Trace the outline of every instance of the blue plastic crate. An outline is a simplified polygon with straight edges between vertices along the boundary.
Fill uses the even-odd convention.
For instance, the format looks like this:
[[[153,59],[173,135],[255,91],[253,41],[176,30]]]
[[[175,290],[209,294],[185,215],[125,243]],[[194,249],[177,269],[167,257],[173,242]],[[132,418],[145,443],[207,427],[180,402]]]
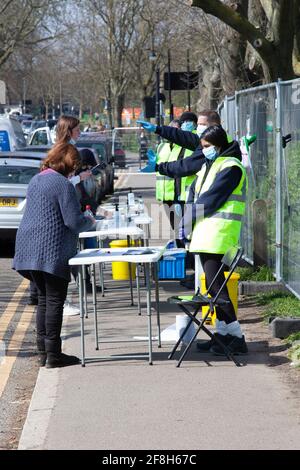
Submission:
[[[159,262],[159,273],[158,275],[159,279],[185,279],[185,269],[186,249],[181,249],[173,248],[175,249],[168,250],[164,253],[163,258]]]

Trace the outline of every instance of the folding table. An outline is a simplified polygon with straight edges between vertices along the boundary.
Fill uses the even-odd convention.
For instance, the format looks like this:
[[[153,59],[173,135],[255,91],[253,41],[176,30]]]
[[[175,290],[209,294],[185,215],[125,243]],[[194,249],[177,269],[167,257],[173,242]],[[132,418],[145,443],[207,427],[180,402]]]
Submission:
[[[154,271],[155,275],[155,290],[157,315],[158,333],[158,346],[161,347],[160,336],[159,294],[158,286],[157,265],[165,250],[165,247],[160,246],[158,247],[136,247],[104,249],[88,249],[81,251],[74,257],[69,260],[69,265],[74,266],[79,266],[79,289],[80,311],[81,333],[81,345],[82,367],[88,361],[94,361],[100,359],[106,359],[110,356],[85,357],[84,320],[86,310],[86,306],[83,297],[83,273],[86,265],[92,265],[92,271],[93,307],[94,313],[95,339],[95,348],[99,350],[99,343],[97,313],[96,290],[95,279],[95,265],[101,263],[119,261],[131,263],[132,262],[144,265],[147,291],[147,307],[148,329],[148,355],[130,356],[123,355],[119,356],[113,356],[114,359],[121,358],[148,357],[150,366],[152,363],[152,334],[151,311],[151,297],[150,268],[153,263],[155,267]]]
[[[144,231],[132,223],[128,224],[120,221],[117,225],[112,219],[104,220],[97,222],[96,229],[97,230],[93,230],[85,232],[81,232],[79,235],[80,251],[84,250],[84,239],[96,237],[99,241],[99,247],[102,248],[102,240],[106,238],[121,238],[126,237],[129,247],[131,243],[131,238],[137,238],[141,239],[144,235]],[[101,288],[102,296],[104,296],[104,286],[103,265],[99,263]],[[129,270],[130,280],[131,304],[133,306],[133,292],[132,277],[131,270]],[[84,301],[86,307],[87,301],[87,297],[85,281],[83,285],[84,293]],[[86,277],[85,269],[84,270],[84,281]]]

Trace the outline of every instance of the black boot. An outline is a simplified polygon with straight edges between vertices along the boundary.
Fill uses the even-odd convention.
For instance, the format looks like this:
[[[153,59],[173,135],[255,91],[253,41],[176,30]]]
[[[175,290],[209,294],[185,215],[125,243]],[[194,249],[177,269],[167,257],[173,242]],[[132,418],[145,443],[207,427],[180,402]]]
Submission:
[[[69,366],[78,364],[80,363],[80,359],[78,357],[70,355],[67,355],[63,353],[59,353],[47,352],[46,368],[52,368]]]
[[[40,367],[41,367],[45,366],[47,355],[45,348],[45,343],[43,338],[38,336],[37,339],[38,360],[38,363]]]
[[[44,351],[38,351],[38,365],[41,367],[45,366],[47,357],[47,353]]]
[[[196,343],[197,351],[200,352],[209,352],[212,347],[217,343],[215,339],[216,337],[222,342],[226,344],[226,336],[222,335],[219,333],[215,332],[210,340],[204,341],[200,340],[200,341]]]

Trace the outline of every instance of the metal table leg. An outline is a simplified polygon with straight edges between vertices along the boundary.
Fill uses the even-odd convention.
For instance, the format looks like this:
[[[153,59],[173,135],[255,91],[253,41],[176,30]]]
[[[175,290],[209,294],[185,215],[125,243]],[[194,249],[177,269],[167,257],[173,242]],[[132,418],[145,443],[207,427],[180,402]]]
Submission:
[[[145,224],[143,225],[144,237],[144,243],[146,247],[149,247],[149,238],[150,240],[149,233],[149,224]]]
[[[140,292],[140,286],[139,269],[140,265],[138,264],[136,264],[136,280],[137,294],[138,310],[138,314],[141,315],[141,309]]]
[[[160,317],[159,298],[159,294],[158,275],[158,263],[155,263],[153,273],[154,271],[155,290],[156,307],[157,315],[158,338],[158,346],[160,349],[161,345],[161,336]]]
[[[152,365],[152,333],[151,312],[151,292],[150,275],[150,271],[149,264],[144,263],[144,265],[147,289],[147,307],[148,327],[148,336],[149,356],[149,365]]]
[[[85,317],[88,318],[87,301],[86,281],[86,266],[83,265],[82,267],[83,277],[83,295],[85,310]],[[84,250],[84,239],[80,239],[80,251]]]
[[[97,350],[99,349],[98,338],[98,328],[97,313],[97,309],[96,290],[96,281],[95,270],[95,266],[94,263],[91,267],[92,287],[93,306],[94,320],[95,340],[95,349]]]
[[[84,311],[83,290],[83,272],[84,266],[79,266],[78,276],[79,282],[79,294],[80,314],[81,334],[81,359],[82,367],[85,367],[85,352],[84,331],[84,316],[85,312]]]
[[[104,276],[103,267],[103,263],[100,263],[99,265],[99,269],[100,281],[102,297],[104,297],[105,296],[104,291]],[[100,248],[103,248],[103,241],[100,237],[99,239],[99,244]]]
[[[135,305],[134,304],[133,293],[133,289],[132,274],[131,267],[130,263],[128,263],[129,267],[130,286],[131,300],[131,306]],[[131,245],[130,236],[127,236],[127,244],[129,248]]]
[[[85,266],[83,266],[83,294],[85,309],[85,318],[88,318],[87,299],[87,295],[86,282],[86,271],[87,267]]]

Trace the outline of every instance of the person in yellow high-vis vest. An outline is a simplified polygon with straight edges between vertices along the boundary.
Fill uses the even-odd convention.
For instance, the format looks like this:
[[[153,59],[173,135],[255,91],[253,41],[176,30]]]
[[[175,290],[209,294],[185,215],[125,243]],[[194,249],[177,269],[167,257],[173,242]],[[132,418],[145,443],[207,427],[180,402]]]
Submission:
[[[201,136],[201,141],[205,162],[197,174],[197,178],[191,187],[188,200],[189,209],[185,213],[180,225],[179,238],[183,240],[190,239],[190,252],[199,254],[206,279],[206,284],[209,285],[215,276],[221,265],[221,260],[226,251],[232,246],[238,244],[241,230],[243,215],[245,211],[245,202],[247,190],[247,178],[246,171],[239,158],[240,150],[237,142],[228,143],[227,134],[221,126],[211,126],[205,130]],[[243,354],[248,352],[246,343],[232,303],[229,296],[227,287],[225,287],[220,297],[229,303],[215,308],[217,318],[215,335],[226,344],[230,351],[235,354]],[[215,354],[224,355],[223,351],[213,338],[209,341],[197,343],[197,350],[202,351],[210,351]],[[221,272],[210,293],[213,297],[221,286],[224,280],[224,274]]]
[[[170,201],[174,201],[174,180],[164,176],[161,176],[157,171],[156,176],[156,198],[159,202]],[[168,141],[162,141],[158,146],[156,150],[155,162],[159,161],[161,163],[168,162],[174,146],[174,144]],[[177,119],[172,120],[168,126],[173,127],[180,128],[180,121]]]
[[[173,178],[157,173],[156,184],[156,199],[161,202],[163,202],[167,210],[172,230],[176,230],[179,222],[183,214],[183,208],[187,198],[187,189],[193,180],[193,177],[179,177]],[[193,152],[176,144],[172,144],[168,142],[160,144],[157,150],[158,160],[160,163],[165,162],[172,162],[189,157]],[[182,130],[196,132],[197,120],[197,116],[191,112],[184,112],[179,119],[179,124]],[[171,127],[178,127],[177,123],[173,121]],[[168,149],[170,149],[169,154]]]

